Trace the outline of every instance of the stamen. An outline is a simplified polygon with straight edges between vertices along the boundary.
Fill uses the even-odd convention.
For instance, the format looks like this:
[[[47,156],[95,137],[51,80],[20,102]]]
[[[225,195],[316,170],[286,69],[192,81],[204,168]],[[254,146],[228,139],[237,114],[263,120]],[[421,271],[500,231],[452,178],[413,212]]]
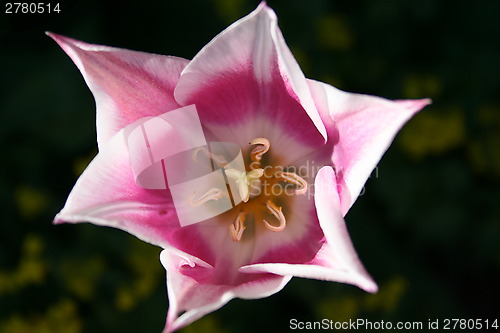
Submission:
[[[222,167],[228,163],[224,157],[220,155],[213,154],[205,147],[200,147],[196,149],[192,152],[192,157],[195,162],[197,161],[197,154],[201,151],[208,157],[214,161],[215,162],[216,162],[219,167]]]
[[[194,207],[199,206],[211,200],[217,200],[223,197],[224,193],[223,191],[219,189],[214,187],[209,190],[197,199],[195,201],[194,198],[196,192],[193,192],[188,199],[188,204],[192,207]]]
[[[230,235],[233,241],[240,241],[242,237],[243,232],[246,228],[244,224],[246,213],[242,212],[241,211],[235,221],[230,226],[229,224],[229,229]]]
[[[277,174],[277,178],[278,177],[289,183],[296,185],[299,188],[295,189],[295,194],[305,194],[307,191],[308,185],[305,179],[304,179],[295,173],[291,172],[280,172],[278,173]]]
[[[256,169],[254,169],[249,172],[246,174],[248,183],[249,185],[251,181],[256,180],[263,176],[264,172],[264,169],[260,168]]]
[[[268,140],[264,138],[256,138],[252,140],[251,139],[250,145],[261,145],[256,147],[251,151],[251,152],[250,156],[252,160],[253,161],[259,163],[262,158],[263,155],[269,150],[270,146],[269,140]]]
[[[277,232],[284,230],[286,225],[286,219],[283,213],[282,212],[282,207],[277,207],[272,201],[268,200],[266,204],[266,207],[269,212],[279,221],[279,226],[274,226],[270,224],[265,220],[263,220],[264,223],[266,227],[267,228],[272,231]]]
[[[243,202],[247,202],[250,197],[249,186],[251,182],[258,179],[263,175],[264,171],[263,169],[254,169],[247,173],[236,169],[226,169],[225,172],[227,176],[235,181],[238,188],[239,194]]]

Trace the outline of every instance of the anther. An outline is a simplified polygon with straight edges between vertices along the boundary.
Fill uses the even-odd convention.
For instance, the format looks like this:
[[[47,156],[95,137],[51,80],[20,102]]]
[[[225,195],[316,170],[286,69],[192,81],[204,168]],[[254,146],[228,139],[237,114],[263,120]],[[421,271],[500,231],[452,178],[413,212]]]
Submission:
[[[304,179],[295,173],[291,172],[279,172],[278,174],[277,172],[277,177],[289,183],[293,184],[297,186],[297,189],[295,189],[295,194],[305,194],[307,191],[308,185],[305,179]]]
[[[197,161],[197,156],[200,151],[204,153],[204,154],[215,162],[216,162],[219,167],[221,167],[227,164],[228,163],[224,157],[220,155],[217,155],[212,153],[205,147],[200,147],[193,150],[192,157],[195,162]]]
[[[246,213],[242,212],[241,211],[235,221],[231,224],[229,225],[229,229],[230,235],[233,241],[240,241],[242,237],[243,232],[246,228],[244,224]]]
[[[271,201],[269,199],[266,203],[266,207],[269,212],[270,213],[278,220],[279,224],[278,226],[274,226],[270,224],[265,220],[263,220],[264,224],[265,224],[266,228],[272,231],[277,232],[284,230],[286,225],[286,219],[283,213],[282,212],[282,207],[278,207]]]
[[[199,206],[211,200],[217,200],[223,197],[224,193],[223,191],[215,187],[210,189],[202,195],[197,199],[194,199],[195,193],[197,192],[193,192],[188,199],[188,202],[189,206],[194,207]]]
[[[256,169],[254,169],[250,171],[246,174],[248,183],[249,186],[251,182],[251,181],[256,180],[263,176],[264,172],[264,169],[260,168]]]
[[[260,145],[254,148],[253,148],[250,155],[252,160],[253,161],[259,163],[262,158],[263,155],[269,150],[270,146],[269,140],[268,140],[264,138],[256,138],[250,141],[250,145]]]

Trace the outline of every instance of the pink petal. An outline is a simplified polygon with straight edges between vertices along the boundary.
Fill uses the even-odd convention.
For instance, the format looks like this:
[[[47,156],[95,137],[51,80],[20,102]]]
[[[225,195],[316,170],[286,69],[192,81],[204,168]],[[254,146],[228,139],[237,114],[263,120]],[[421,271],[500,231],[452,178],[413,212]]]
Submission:
[[[55,218],[55,223],[70,222],[68,223],[89,222],[99,225],[115,227],[126,231],[147,242],[161,246],[169,245],[168,236],[172,231],[180,226],[174,208],[169,190],[147,190],[136,185],[130,162],[125,136],[122,130],[111,139],[100,151],[78,180],[68,198],[64,208]]]
[[[199,258],[214,267],[213,271],[204,273],[203,277],[196,275],[196,279],[215,284],[238,285],[243,284],[254,278],[240,272],[242,266],[258,263],[288,263],[299,264],[309,262],[314,259],[318,251],[322,248],[324,241],[324,234],[319,224],[313,200],[308,200],[306,196],[296,196],[288,198],[286,210],[287,227],[281,232],[271,232],[266,229],[262,221],[258,221],[251,227],[246,230],[242,241],[234,242],[230,236],[228,227],[236,218],[239,212],[237,209],[212,219],[190,226],[177,229],[170,234],[170,244],[183,251]],[[195,277],[190,271],[184,274]]]
[[[169,302],[169,309],[164,333],[172,332],[181,328],[204,316],[205,315],[218,309],[234,298],[253,299],[267,297],[281,290],[292,277],[279,276],[268,274],[263,274],[248,282],[237,286],[227,285],[218,285],[206,283],[200,283],[191,277],[184,275],[182,271],[185,268],[198,268],[202,270],[211,270],[211,266],[207,264],[181,252],[173,249],[167,249],[162,252],[160,258],[162,263],[167,271],[167,283]]]
[[[308,263],[302,264],[276,263],[255,264],[242,267],[240,271],[246,273],[270,273],[280,275],[288,275],[353,284],[369,292],[377,292],[377,287],[362,265],[355,251],[344,222],[340,207],[340,199],[336,190],[336,177],[332,167],[323,167],[318,173],[315,182],[315,202],[320,225],[324,233],[326,241],[322,248],[318,252],[315,258]]]
[[[288,211],[289,225],[285,230],[279,233],[270,232],[260,225],[255,226],[256,230],[246,230],[254,234],[248,239],[237,242],[232,241],[228,231],[228,226],[236,217],[239,211],[229,212],[216,218],[191,226],[180,228],[171,233],[171,244],[177,248],[177,253],[167,249],[162,255],[162,261],[167,270],[170,305],[166,331],[175,330],[219,308],[233,298],[257,298],[266,297],[280,290],[290,278],[264,272],[249,274],[240,271],[241,267],[253,262],[267,260],[273,262],[301,262],[310,261],[321,247],[324,236],[315,217],[311,219],[310,210],[315,214],[314,207],[310,208],[310,200],[299,198],[292,203],[293,209]],[[180,251],[190,254],[189,262],[184,261],[187,255],[179,255]],[[194,265],[194,260],[201,260],[205,265]],[[177,318],[182,311],[187,312]]]
[[[280,232],[270,232],[266,229],[261,221],[257,221],[257,227],[262,230],[257,230],[256,236],[254,242],[254,247],[251,261],[244,263],[240,266],[256,263],[278,263],[299,264],[311,261],[324,244],[324,235],[319,224],[317,215],[313,199],[308,197],[309,193],[304,195],[291,195],[286,199],[287,203],[286,210],[284,211],[287,223],[286,228]]]
[[[239,131],[227,130],[221,132],[220,128],[212,129],[212,127],[222,123],[231,128],[254,120],[253,137],[261,136],[266,137],[270,134],[258,125],[261,119],[269,120],[278,128],[285,130],[303,142],[315,147],[324,143],[326,136],[326,132],[312,98],[303,74],[285,43],[278,27],[275,13],[263,2],[255,11],[232,25],[204,47],[183,71],[175,91],[175,97],[181,105],[196,104],[203,124],[219,139],[232,142],[239,142]]]
[[[52,33],[46,33],[56,41],[71,58],[80,70],[96,101],[97,113],[97,131],[99,148],[103,146],[107,141],[121,129],[140,118],[147,116],[156,116],[179,107],[173,96],[173,91],[181,72],[188,62],[186,59],[152,54],[104,46],[89,44],[63,36]]]
[[[342,212],[345,215],[358,196],[370,174],[375,167],[401,127],[417,112],[430,103],[430,99],[392,101],[378,97],[344,92],[324,83],[310,80],[308,82],[315,102],[324,122],[327,127],[335,127],[338,132],[337,136],[333,138],[335,142],[332,159],[337,176],[337,181],[340,187],[345,187],[340,189]]]

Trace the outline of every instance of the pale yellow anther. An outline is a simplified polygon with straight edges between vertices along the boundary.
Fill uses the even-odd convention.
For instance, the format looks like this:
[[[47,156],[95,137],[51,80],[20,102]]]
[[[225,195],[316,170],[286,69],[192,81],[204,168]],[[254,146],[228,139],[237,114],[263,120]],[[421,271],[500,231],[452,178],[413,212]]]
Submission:
[[[260,168],[256,169],[254,169],[247,173],[246,175],[248,184],[250,184],[251,181],[258,179],[263,176],[264,172],[264,169]]]
[[[220,155],[217,155],[212,153],[205,147],[200,147],[193,150],[192,157],[195,162],[197,161],[197,156],[200,151],[204,153],[204,154],[215,162],[220,168],[228,163],[224,157]]]
[[[278,220],[279,224],[278,226],[274,226],[270,224],[265,220],[263,220],[264,224],[265,224],[266,228],[272,231],[277,232],[284,230],[286,225],[286,219],[283,213],[282,212],[282,207],[277,207],[272,201],[268,200],[266,204],[266,207],[269,212],[270,213]]]
[[[215,187],[210,189],[199,197],[200,198],[194,199],[196,192],[193,192],[188,199],[188,204],[192,207],[200,206],[201,205],[211,200],[217,200],[223,197],[225,193],[221,190]]]
[[[252,182],[260,178],[264,173],[264,169],[254,169],[247,173],[236,169],[226,169],[225,172],[228,178],[233,179],[237,185],[239,194],[243,202],[248,202],[250,195],[249,187]]]
[[[270,145],[269,141],[265,138],[256,138],[250,141],[250,145],[258,145],[257,147],[253,148],[250,155],[253,162],[260,162],[260,159],[261,161],[263,155],[270,149]]]
[[[306,181],[301,177],[295,173],[291,172],[279,172],[276,176],[287,182],[293,184],[297,186],[297,189],[295,189],[295,194],[305,194],[307,191],[308,185]]]
[[[246,213],[242,212],[241,211],[235,221],[231,224],[229,225],[229,229],[230,235],[233,241],[240,241],[242,237],[243,232],[246,228],[244,224]]]

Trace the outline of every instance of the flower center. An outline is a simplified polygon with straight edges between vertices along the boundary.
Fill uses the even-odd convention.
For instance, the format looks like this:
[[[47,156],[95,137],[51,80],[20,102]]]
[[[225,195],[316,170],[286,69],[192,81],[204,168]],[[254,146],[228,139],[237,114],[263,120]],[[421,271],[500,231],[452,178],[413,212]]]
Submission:
[[[279,232],[285,230],[287,222],[283,209],[284,197],[292,195],[299,195],[307,193],[307,181],[294,172],[287,172],[285,168],[268,163],[264,163],[263,158],[265,154],[269,152],[271,146],[269,142],[266,138],[254,138],[249,144],[254,147],[250,150],[250,164],[247,172],[230,169],[225,170],[227,177],[232,179],[236,182],[240,196],[244,202],[234,208],[240,210],[235,221],[229,225],[229,233],[233,241],[238,242],[242,239],[243,233],[246,228],[245,222],[250,219],[257,223],[261,223],[268,230],[274,232]]]
[[[306,194],[308,186],[307,182],[295,172],[287,172],[286,168],[275,166],[268,162],[271,158],[263,159],[264,155],[270,151],[270,142],[265,138],[254,138],[249,144],[254,147],[250,149],[249,158],[250,162],[245,171],[228,168],[224,169],[225,175],[234,181],[242,201],[238,206],[234,207],[238,212],[236,219],[229,226],[229,233],[232,240],[236,242],[241,241],[246,227],[246,222],[251,221],[262,224],[268,230],[274,232],[281,232],[286,228],[287,220],[283,210],[283,205],[286,200],[286,196]],[[189,199],[191,206],[201,205],[211,200],[219,200],[222,196],[222,191],[216,188],[212,188],[204,194],[196,197],[192,196]],[[224,159],[207,151],[201,151],[222,167],[227,164]],[[194,157],[198,152],[196,151]]]

